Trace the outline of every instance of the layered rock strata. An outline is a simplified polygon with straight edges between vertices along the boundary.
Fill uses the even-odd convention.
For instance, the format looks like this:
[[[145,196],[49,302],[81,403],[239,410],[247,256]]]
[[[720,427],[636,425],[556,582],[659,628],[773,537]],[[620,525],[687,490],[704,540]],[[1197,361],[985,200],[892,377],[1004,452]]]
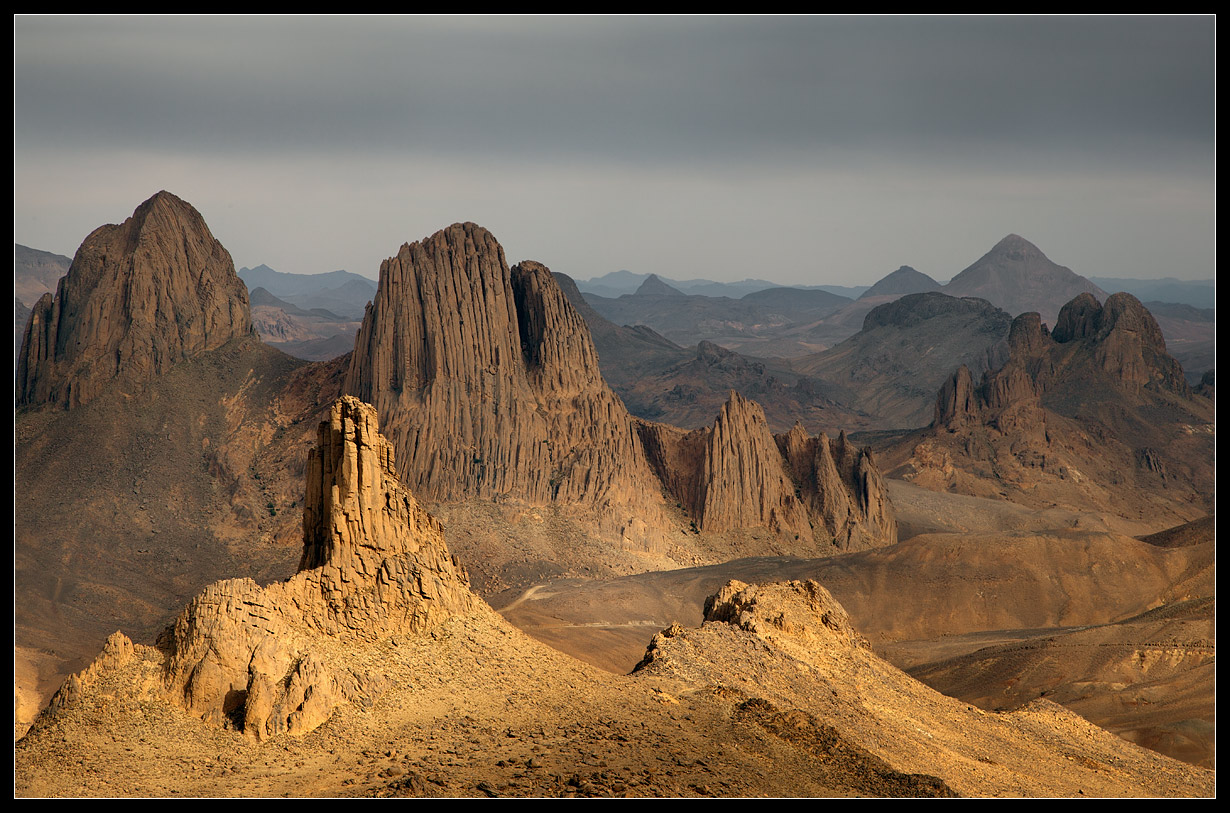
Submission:
[[[711,427],[687,432],[659,424],[640,423],[641,437],[660,480],[702,531],[766,527],[782,535],[814,542],[813,555],[892,544],[896,541],[896,523],[878,470],[869,451],[853,448],[843,432],[834,444],[823,434],[811,438],[798,423],[787,435],[772,436],[760,406],[733,392]]]
[[[562,504],[594,507],[627,537],[638,529],[667,526],[660,489],[644,487],[653,479],[628,413],[602,379],[588,330],[544,265],[527,261],[510,269],[495,238],[481,226],[458,223],[422,241],[407,245],[382,264],[378,294],[365,313],[344,390],[374,404],[397,451],[403,480],[426,500],[511,500],[536,505]]]
[[[335,402],[328,419],[319,426],[318,445],[309,458],[304,514],[304,548],[298,574],[284,582],[261,587],[249,578],[216,582],[197,596],[158,641],[165,653],[163,685],[173,701],[206,721],[233,723],[257,739],[307,733],[325,721],[339,703],[370,704],[385,688],[384,678],[338,656],[349,642],[369,642],[396,634],[419,635],[476,605],[463,568],[448,552],[440,526],[397,481],[392,445],[380,435],[375,409],[350,396]],[[111,640],[100,661],[68,684],[54,704],[63,706],[95,672],[132,651],[130,641]]]
[[[210,232],[200,214],[187,203],[164,191],[142,203],[124,224],[102,226],[89,235],[78,250],[67,275],[60,280],[56,295],[44,294],[32,309],[18,362],[16,400],[19,407],[47,403],[70,407],[86,403],[114,384],[138,387],[181,361],[252,333],[247,290],[235,271],[231,257]]]

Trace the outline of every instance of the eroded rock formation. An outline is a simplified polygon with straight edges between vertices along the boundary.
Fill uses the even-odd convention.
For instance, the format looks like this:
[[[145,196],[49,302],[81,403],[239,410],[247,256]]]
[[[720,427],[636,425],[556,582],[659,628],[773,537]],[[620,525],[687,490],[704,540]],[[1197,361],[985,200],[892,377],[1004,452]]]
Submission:
[[[375,405],[397,452],[405,483],[428,500],[490,499],[519,501],[533,505],[566,504],[592,506],[609,519],[612,530],[635,535],[635,528],[664,527],[663,502],[657,488],[644,488],[653,479],[628,413],[602,379],[588,330],[544,265],[528,261],[509,269],[497,240],[482,227],[471,223],[454,225],[425,240],[407,245],[381,266],[379,290],[364,319],[344,389]]]
[[[236,274],[231,257],[210,232],[198,211],[170,193],[160,192],[141,205],[124,224],[102,226],[84,240],[54,297],[45,293],[32,309],[18,363],[16,400],[19,407],[47,403],[70,407],[88,402],[113,383],[137,387],[182,360],[219,347],[233,339],[252,334],[247,289]]]
[[[833,445],[824,434],[811,438],[798,423],[787,435],[772,436],[760,406],[732,391],[712,427],[686,432],[662,425],[645,423],[638,425],[647,453],[665,487],[693,519],[699,530],[723,530],[765,527],[785,536],[813,542],[798,552],[826,553],[895,543],[897,526],[879,474],[869,451],[855,449],[842,433]]]
[[[1086,292],[1064,305],[1052,333],[1036,313],[1023,313],[1014,320],[1007,340],[1009,359],[998,369],[986,372],[977,384],[967,367],[959,367],[938,391],[932,427],[921,442],[910,438],[907,462],[892,471],[923,486],[988,497],[1007,497],[1044,508],[1059,505],[1109,511],[1135,522],[1175,524],[1208,513],[1213,491],[1212,449],[1215,427],[1211,402],[1193,395],[1179,363],[1168,354],[1162,335],[1150,312],[1129,293],[1114,294],[1103,305]],[[901,459],[898,451],[888,451],[890,457]]]
[[[346,642],[370,641],[397,634],[422,635],[453,615],[467,612],[476,604],[463,568],[448,552],[440,526],[397,481],[392,445],[380,435],[375,409],[350,396],[335,402],[328,419],[319,426],[318,445],[309,458],[304,514],[304,549],[298,574],[286,581],[261,587],[249,578],[215,582],[195,598],[158,642],[166,654],[162,677],[169,696],[194,715],[218,723],[229,720],[259,740],[284,733],[303,735],[325,721],[339,703],[371,704],[385,687],[384,677],[344,658]],[[132,643],[116,633],[94,666],[70,680],[55,702],[62,706],[112,662],[120,664],[133,656]]]

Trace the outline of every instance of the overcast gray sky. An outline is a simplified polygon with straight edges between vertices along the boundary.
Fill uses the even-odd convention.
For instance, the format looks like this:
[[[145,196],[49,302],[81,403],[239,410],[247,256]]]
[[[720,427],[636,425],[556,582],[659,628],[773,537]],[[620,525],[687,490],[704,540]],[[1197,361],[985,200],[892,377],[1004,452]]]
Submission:
[[[398,247],[462,219],[481,223],[499,238],[510,262],[533,258],[579,279],[619,270],[728,281],[756,277],[797,284],[869,284],[905,263],[942,281],[961,271],[1009,232],[1027,237],[1055,261],[1087,276],[1212,278],[1215,246],[1215,21],[1213,17],[974,18],[742,17],[674,18],[177,18],[23,17],[14,18],[14,241],[70,256],[93,227],[124,220],[144,199],[165,188],[195,205],[240,266],[265,263],[282,272],[315,273],[343,268],[373,277]]]

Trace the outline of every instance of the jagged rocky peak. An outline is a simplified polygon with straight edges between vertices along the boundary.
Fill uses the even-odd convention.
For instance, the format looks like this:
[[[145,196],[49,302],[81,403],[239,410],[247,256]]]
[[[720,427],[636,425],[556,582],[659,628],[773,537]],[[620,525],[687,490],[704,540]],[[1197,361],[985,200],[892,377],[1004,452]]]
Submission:
[[[548,269],[538,262],[525,262],[510,270],[497,239],[479,225],[457,223],[421,241],[406,245],[382,264],[378,291],[364,317],[343,390],[375,405],[398,458],[403,481],[426,500],[457,501],[472,498],[515,501],[535,505],[582,504],[596,509],[609,520],[609,530],[666,528],[665,505],[657,491],[643,488],[651,473],[626,410],[602,379],[589,330]]]
[[[163,696],[204,720],[239,726],[258,741],[282,734],[303,735],[320,725],[343,703],[371,704],[387,686],[385,678],[340,655],[356,645],[376,642],[392,635],[423,635],[454,615],[466,614],[478,606],[461,565],[449,554],[440,526],[397,481],[391,444],[380,435],[375,409],[346,396],[336,402],[319,429],[318,444],[308,463],[304,515],[304,550],[299,572],[288,580],[262,588],[249,578],[217,582],[198,594],[161,638],[159,648],[137,647],[117,633],[92,666],[66,684],[51,705],[56,709],[69,705],[108,669],[121,667],[135,656],[161,662]]]
[[[510,270],[524,362],[536,388],[541,391],[576,392],[604,387],[597,356],[585,321],[573,306],[555,278],[547,267],[535,261],[523,261]]]
[[[1014,319],[1009,331],[1008,342],[1009,352],[1012,356],[1035,355],[1044,351],[1049,345],[1052,337],[1043,323],[1039,314],[1035,312],[1027,312]]]
[[[100,226],[84,240],[54,297],[46,293],[35,306],[27,325],[18,364],[17,403],[22,406],[50,403],[70,407],[86,403],[112,385],[140,386],[179,362],[252,333],[248,291],[236,273],[231,256],[212,235],[200,214],[189,204],[164,190],[142,204],[124,224]]]
[[[1103,307],[1093,295],[1084,291],[1061,308],[1054,331],[1048,332],[1038,313],[1023,313],[1013,321],[1008,340],[1010,358],[1000,369],[988,372],[976,387],[967,368],[958,368],[938,392],[933,426],[956,430],[968,423],[986,421],[1010,406],[1035,405],[1050,392],[1064,392],[1067,400],[1095,387],[1125,393],[1137,392],[1146,387],[1164,390],[1186,397],[1191,394],[1180,365],[1166,351],[1164,340],[1153,316],[1134,296],[1123,292],[1110,296]]]
[[[1083,294],[1067,304],[1061,311],[1052,338],[1059,343],[1088,342],[1093,354],[1097,370],[1131,389],[1152,386],[1186,396],[1191,392],[1178,362],[1168,354],[1164,338],[1154,317],[1137,298],[1125,292],[1110,295],[1102,306],[1092,295]]]
[[[896,522],[879,473],[869,452],[857,449],[842,436],[832,444],[824,434],[812,438],[800,424],[784,435],[772,436],[760,406],[732,391],[712,426],[689,433],[655,424],[639,424],[646,451],[662,483],[703,532],[768,528],[787,540],[787,548],[802,555],[815,555],[895,543]]]

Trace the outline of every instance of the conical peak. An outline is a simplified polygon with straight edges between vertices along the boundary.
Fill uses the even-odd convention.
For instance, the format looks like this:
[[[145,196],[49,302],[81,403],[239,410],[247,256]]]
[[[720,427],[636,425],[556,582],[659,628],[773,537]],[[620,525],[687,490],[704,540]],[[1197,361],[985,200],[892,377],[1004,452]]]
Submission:
[[[164,190],[144,202],[120,225],[105,225],[95,230],[82,243],[52,302],[37,307],[19,359],[18,403],[24,405],[51,402],[71,407],[87,402],[117,383],[124,387],[146,383],[180,361],[252,334],[247,288],[236,273],[230,254],[212,235],[200,214],[189,204]]]
[[[988,256],[994,256],[1013,261],[1025,261],[1037,259],[1047,260],[1043,252],[1030,242],[1017,234],[1009,234],[998,242],[992,249]]]
[[[664,282],[654,274],[650,274],[640,286],[634,294],[638,296],[687,296],[683,292],[671,286]]]

